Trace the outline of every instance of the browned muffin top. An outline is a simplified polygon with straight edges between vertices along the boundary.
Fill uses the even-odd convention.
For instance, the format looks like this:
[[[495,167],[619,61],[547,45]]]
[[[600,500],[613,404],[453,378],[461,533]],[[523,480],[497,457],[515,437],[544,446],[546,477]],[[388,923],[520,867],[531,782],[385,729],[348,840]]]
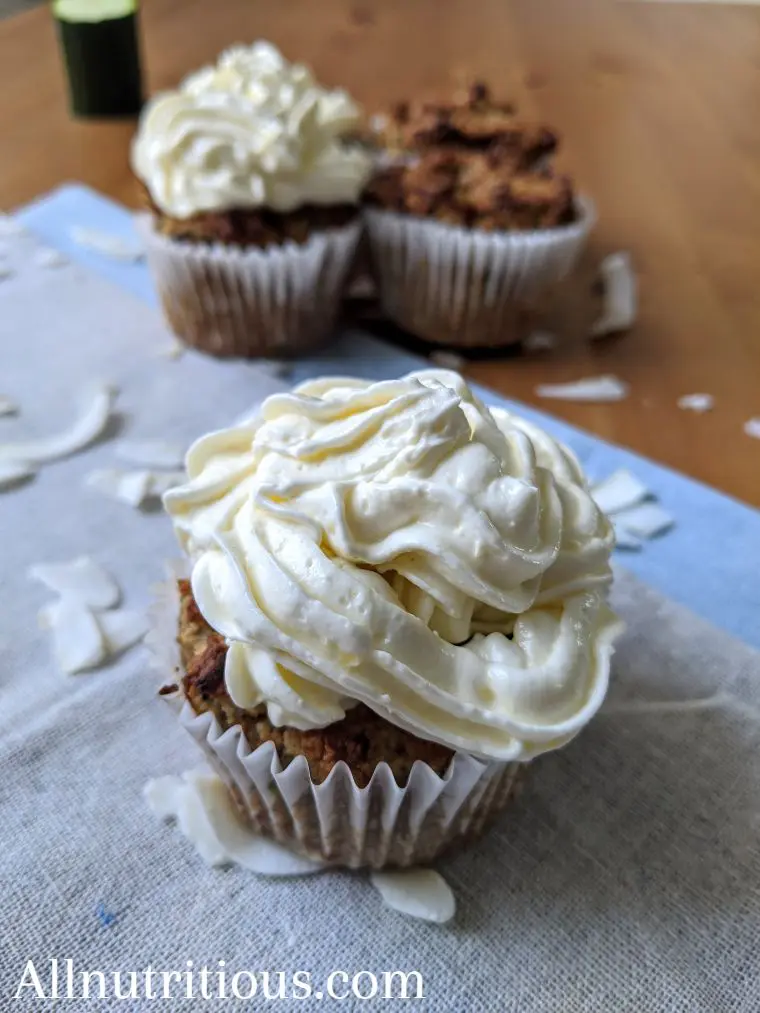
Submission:
[[[385,147],[393,151],[405,151],[447,147],[464,148],[475,151],[499,150],[502,160],[514,162],[516,167],[531,166],[539,159],[550,154],[556,149],[558,141],[556,134],[545,126],[528,122],[518,117],[512,104],[495,101],[484,83],[474,83],[463,97],[444,102],[421,101],[397,103],[381,120],[376,136]]]
[[[495,101],[484,84],[473,84],[464,98],[446,103],[400,103],[393,108],[376,135],[391,153],[404,156],[379,171],[367,186],[364,196],[369,204],[422,217],[432,217],[444,223],[489,231],[545,229],[566,224],[574,219],[574,196],[569,178],[557,174],[547,163],[548,156],[557,149],[557,135],[548,128],[519,119],[511,105]]]
[[[479,228],[487,231],[543,229],[566,224],[574,218],[574,203],[572,186],[566,177],[557,175],[548,169],[515,171],[513,163],[504,164],[497,151],[485,153],[454,149],[425,151],[413,164],[387,166],[376,175],[364,193],[368,203],[385,209],[433,218],[448,224]]]
[[[222,730],[239,725],[251,749],[269,741],[273,743],[284,767],[301,754],[307,759],[313,781],[320,784],[340,760],[349,766],[359,788],[367,785],[378,763],[385,761],[389,764],[398,784],[404,786],[415,760],[422,760],[443,776],[451,761],[453,752],[445,747],[416,737],[395,726],[361,704],[350,709],[344,719],[325,728],[306,731],[272,725],[263,706],[254,711],[243,711],[235,705],[227,692],[224,677],[224,667],[227,647],[223,638],[208,626],[198,609],[188,581],[179,581],[180,601],[179,642],[184,673],[182,685],[184,696],[197,714],[212,712]]]

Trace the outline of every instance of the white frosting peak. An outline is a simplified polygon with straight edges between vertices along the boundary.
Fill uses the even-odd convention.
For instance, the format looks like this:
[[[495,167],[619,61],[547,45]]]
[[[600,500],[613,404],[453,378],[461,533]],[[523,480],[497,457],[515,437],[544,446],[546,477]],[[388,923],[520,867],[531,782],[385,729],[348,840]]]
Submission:
[[[188,76],[177,90],[158,94],[145,108],[132,149],[132,163],[135,173],[145,183],[158,207],[174,217],[185,218],[204,211],[262,207],[285,213],[305,204],[355,203],[370,173],[370,159],[362,150],[341,141],[341,136],[359,123],[359,109],[344,90],[324,90],[303,65],[287,63],[277,49],[264,41],[248,47],[236,46],[221,54],[217,63]]]
[[[605,603],[613,532],[591,498],[574,455],[533,426],[504,411],[483,406],[456,373],[427,371],[376,384],[350,379],[321,379],[267,399],[253,422],[200,439],[187,456],[188,484],[167,494],[165,502],[182,543],[194,561],[192,587],[202,613],[230,642],[226,680],[233,699],[247,709],[266,703],[272,722],[303,728],[320,727],[340,719],[352,701],[362,701],[394,723],[421,736],[488,759],[525,759],[567,742],[598,709],[606,691],[612,642],[620,627]]]

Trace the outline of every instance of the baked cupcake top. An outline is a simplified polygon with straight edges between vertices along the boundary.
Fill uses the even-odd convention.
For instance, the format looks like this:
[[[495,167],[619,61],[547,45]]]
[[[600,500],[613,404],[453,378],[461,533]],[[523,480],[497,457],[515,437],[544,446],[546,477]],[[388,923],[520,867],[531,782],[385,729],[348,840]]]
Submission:
[[[356,203],[371,170],[370,156],[359,147],[341,139],[359,123],[361,112],[345,91],[323,89],[304,65],[288,63],[274,46],[260,41],[249,47],[236,46],[221,54],[216,64],[188,76],[177,89],[154,96],[142,114],[131,152],[132,169],[148,190],[152,202],[163,213],[182,220],[207,211],[263,208],[278,212],[289,212],[305,205],[325,206]]]
[[[613,538],[610,526],[590,497],[579,465],[571,453],[535,427],[503,410],[487,408],[455,373],[428,371],[374,384],[352,379],[321,379],[267,399],[252,422],[202,438],[187,457],[188,483],[164,497],[179,539],[192,560],[192,591],[203,618],[228,641],[224,681],[236,706],[251,710],[266,703],[271,724],[307,730],[338,722],[357,700],[397,726],[430,741],[489,759],[527,759],[568,742],[598,709],[606,693],[612,644],[620,626],[606,604]]]
[[[368,203],[388,210],[437,219],[443,223],[492,231],[529,230],[555,227],[570,223],[576,215],[571,180],[553,171],[548,158],[556,150],[558,139],[551,129],[519,119],[511,105],[494,101],[485,85],[473,84],[465,97],[445,103],[399,103],[386,115],[374,118],[375,137],[392,156],[391,161],[376,173],[364,192]]]
[[[499,150],[509,155],[518,167],[532,167],[536,161],[553,153],[558,146],[558,138],[555,132],[546,126],[525,121],[518,116],[512,104],[494,100],[486,84],[478,82],[471,85],[465,93],[448,101],[397,102],[387,113],[373,117],[374,136],[387,150],[401,152],[446,147],[463,147],[477,151]]]

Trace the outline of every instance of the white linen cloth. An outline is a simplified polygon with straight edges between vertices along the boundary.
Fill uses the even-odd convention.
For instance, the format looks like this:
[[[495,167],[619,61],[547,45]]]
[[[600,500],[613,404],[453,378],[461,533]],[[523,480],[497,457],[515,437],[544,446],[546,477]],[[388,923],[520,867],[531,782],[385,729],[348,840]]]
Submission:
[[[613,689],[604,711],[572,745],[533,764],[523,794],[480,842],[438,866],[458,896],[458,915],[445,927],[410,921],[383,906],[365,875],[333,872],[301,879],[264,880],[238,869],[209,870],[177,831],[154,820],[140,796],[146,779],[197,764],[199,755],[161,699],[143,647],[133,650],[103,670],[66,678],[51,663],[48,635],[37,628],[36,613],[50,595],[25,575],[30,564],[91,554],[117,576],[128,608],[145,609],[165,558],[176,553],[169,523],[160,513],[144,515],[82,486],[88,470],[117,465],[112,441],[104,440],[81,455],[48,466],[30,483],[0,498],[0,1010],[50,1008],[27,988],[18,1002],[11,1001],[30,959],[47,986],[51,959],[73,959],[78,970],[184,970],[225,960],[227,972],[307,969],[318,988],[332,971],[418,970],[424,979],[425,1008],[438,1013],[628,1011],[639,1013],[752,1013],[760,1008],[760,655],[624,574],[618,579],[614,603],[629,624],[615,660]],[[0,420],[0,440],[58,430],[76,415],[76,393],[97,377],[119,385],[124,434],[188,439],[230,420],[282,383],[255,366],[217,362],[189,353],[176,362],[156,354],[170,339],[154,311],[74,266],[37,268],[30,240],[18,240],[10,252],[16,275],[0,284],[0,392],[21,402],[21,417]],[[150,1001],[79,1000],[70,1010],[152,1009]],[[240,1003],[250,1008],[317,1010],[332,1004],[315,999]],[[650,711],[629,702],[708,699],[709,705]],[[228,1009],[230,1002],[195,998],[165,1004],[176,1010]],[[364,1009],[368,1003],[347,999],[337,1008]]]

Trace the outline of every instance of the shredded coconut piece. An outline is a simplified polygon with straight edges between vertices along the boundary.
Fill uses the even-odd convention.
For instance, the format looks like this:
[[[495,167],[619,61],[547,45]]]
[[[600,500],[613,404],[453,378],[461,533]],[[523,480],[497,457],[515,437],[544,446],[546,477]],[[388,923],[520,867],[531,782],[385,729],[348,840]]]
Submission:
[[[760,439],[760,417],[753,417],[746,421],[743,427],[745,434],[753,438]]]
[[[615,535],[615,548],[631,551],[637,551],[641,549],[642,545],[641,540],[633,535],[630,531],[621,526],[613,520],[613,527]]]
[[[134,507],[140,507],[150,492],[151,476],[149,470],[127,471],[114,469],[98,469],[91,472],[85,477],[85,485],[100,492],[105,495]]]
[[[109,655],[115,656],[130,648],[143,639],[147,631],[147,622],[145,617],[138,613],[126,610],[114,610],[99,614],[97,620],[106,644]]]
[[[585,402],[608,402],[621,400],[625,398],[629,391],[629,385],[613,375],[604,375],[599,377],[585,378],[574,382],[559,384],[543,384],[536,387],[535,392],[540,397]]]
[[[43,247],[34,252],[34,262],[37,266],[45,268],[59,268],[68,265],[69,261],[60,251],[50,248]]]
[[[610,476],[592,486],[590,491],[593,499],[604,513],[610,515],[637,505],[650,496],[650,490],[634,475],[626,469],[619,469]]]
[[[120,598],[120,589],[113,576],[91,557],[82,556],[68,562],[60,563],[44,563],[31,566],[28,572],[29,577],[42,583],[49,589],[70,601],[75,601],[88,608],[97,610],[110,608],[116,605]]]
[[[85,448],[102,434],[110,417],[115,391],[110,387],[103,385],[94,389],[84,412],[71,428],[51,437],[24,440],[0,444],[0,460],[27,461],[35,465],[59,459],[75,453]]]
[[[374,870],[370,872],[370,881],[380,893],[385,904],[403,914],[439,924],[447,922],[455,915],[456,903],[452,890],[440,874],[430,869],[413,869],[398,870]]]
[[[604,286],[603,307],[601,315],[593,325],[591,331],[591,338],[598,338],[630,328],[635,323],[637,312],[637,282],[629,254],[621,251],[607,257],[602,261],[599,270]]]
[[[64,597],[45,608],[40,615],[41,624],[51,631],[53,638],[53,651],[56,662],[62,671],[69,675],[99,666],[106,658],[106,645],[98,623],[93,613],[78,597]]]
[[[661,507],[653,503],[644,503],[640,505],[615,514],[615,522],[620,528],[639,538],[650,539],[674,526],[675,518]]]
[[[121,440],[115,447],[116,456],[129,463],[138,465],[142,467],[171,470],[177,470],[183,468],[186,446],[160,438],[136,440]]]
[[[134,241],[130,243],[118,236],[100,230],[78,226],[74,226],[69,231],[72,240],[82,247],[115,259],[132,263],[140,261],[144,256],[144,250]]]
[[[171,489],[187,480],[183,470],[156,472],[146,469],[128,470],[111,468],[94,470],[85,477],[85,485],[105,495],[135,508],[142,507],[149,499],[158,499]]]
[[[4,460],[0,457],[0,490],[4,490],[12,487],[32,477],[36,474],[36,470],[28,462],[9,460]]]
[[[703,393],[695,393],[682,396],[678,398],[677,403],[678,407],[684,410],[689,410],[698,413],[703,413],[711,410],[714,406],[714,398],[711,394]]]
[[[260,836],[240,820],[228,791],[216,774],[197,769],[186,772],[181,777],[167,776],[151,780],[146,784],[143,794],[150,809],[162,819],[176,819],[179,828],[207,864],[213,866],[235,863],[258,874],[277,877],[309,874],[322,871],[325,866],[298,855],[276,843]]]
[[[150,473],[150,477],[149,496],[160,498],[171,489],[182,484],[187,480],[187,474],[183,471],[178,470],[159,473]]]

